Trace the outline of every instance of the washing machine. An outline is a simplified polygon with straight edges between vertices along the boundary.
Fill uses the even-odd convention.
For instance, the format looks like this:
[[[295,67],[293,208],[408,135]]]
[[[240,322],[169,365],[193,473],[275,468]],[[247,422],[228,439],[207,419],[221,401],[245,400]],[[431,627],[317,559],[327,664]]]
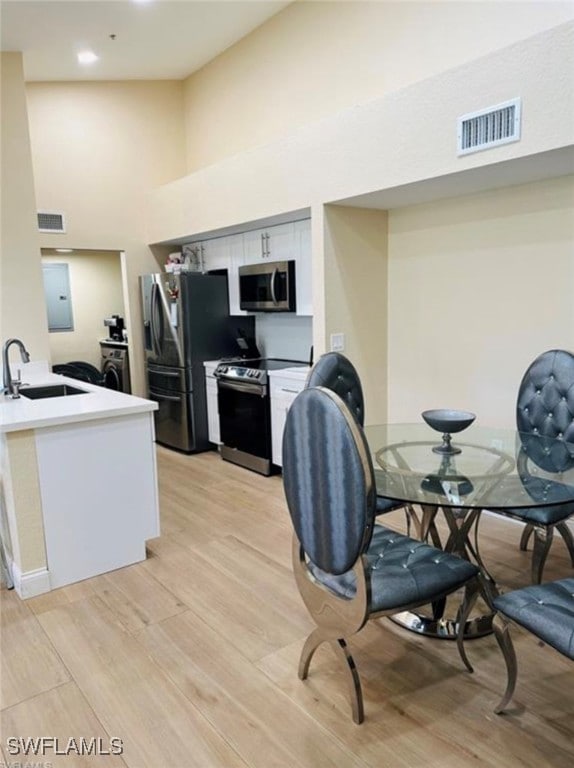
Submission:
[[[104,380],[104,386],[114,390],[126,393],[131,393],[131,389],[129,367],[128,343],[114,340],[105,340],[100,341],[101,353],[101,369]]]

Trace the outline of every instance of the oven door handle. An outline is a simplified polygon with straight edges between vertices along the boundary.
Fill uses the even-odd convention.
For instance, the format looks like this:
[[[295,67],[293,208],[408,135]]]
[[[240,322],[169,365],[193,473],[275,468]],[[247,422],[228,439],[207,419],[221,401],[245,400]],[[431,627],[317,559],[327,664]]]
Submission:
[[[233,382],[226,380],[218,379],[218,385],[219,389],[226,389],[251,394],[256,394],[262,397],[266,396],[266,387],[258,384],[253,384],[245,382]]]

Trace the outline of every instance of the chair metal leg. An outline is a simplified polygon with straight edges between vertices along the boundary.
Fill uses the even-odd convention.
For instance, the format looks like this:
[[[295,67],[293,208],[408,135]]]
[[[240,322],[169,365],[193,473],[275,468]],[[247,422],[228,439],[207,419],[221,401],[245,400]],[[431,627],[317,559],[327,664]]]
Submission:
[[[311,660],[314,653],[322,642],[326,640],[324,635],[318,627],[308,636],[301,653],[298,670],[298,675],[299,679],[304,680],[307,678]]]
[[[347,642],[342,638],[330,642],[337,655],[344,661],[344,666],[348,673],[347,678],[351,704],[353,721],[357,724],[361,724],[364,719],[364,713],[362,692],[360,680],[354,660],[348,649]]]
[[[446,597],[439,600],[435,601],[431,604],[432,606],[432,613],[434,621],[438,621],[443,618],[446,605]]]
[[[504,694],[501,700],[494,710],[495,714],[501,714],[511,700],[515,689],[517,677],[517,660],[509,630],[509,624],[499,613],[494,617],[493,626],[496,639],[503,654],[507,670],[507,686]]]
[[[542,576],[545,562],[553,540],[553,526],[543,527],[534,526],[534,542],[531,569],[531,580],[533,584],[540,584],[542,580]]]
[[[568,550],[572,566],[574,569],[574,538],[570,529],[566,522],[562,522],[555,525],[561,535]],[[529,523],[525,525],[520,541],[520,548],[522,551],[526,551],[528,547],[528,543],[530,538],[534,532],[535,526]]]
[[[534,532],[534,526],[529,523],[525,525],[522,533],[520,541],[520,551],[526,551],[528,547],[528,542],[531,536]]]
[[[572,567],[574,567],[574,538],[571,530],[566,522],[561,522],[556,525],[557,529],[561,535],[565,543],[569,553],[571,561]]]

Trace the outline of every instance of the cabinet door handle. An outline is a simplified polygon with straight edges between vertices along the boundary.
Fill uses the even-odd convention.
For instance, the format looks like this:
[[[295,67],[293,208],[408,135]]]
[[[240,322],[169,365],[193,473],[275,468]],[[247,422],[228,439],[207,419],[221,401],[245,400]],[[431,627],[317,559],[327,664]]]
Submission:
[[[289,393],[298,394],[299,394],[301,390],[299,390],[287,388],[282,387],[281,390],[281,391]]]
[[[265,249],[265,244],[264,246],[265,240],[265,234],[261,232],[261,257],[265,259],[266,254]]]
[[[270,235],[267,233],[265,233],[266,247],[266,256],[269,257],[271,256],[270,251]]]

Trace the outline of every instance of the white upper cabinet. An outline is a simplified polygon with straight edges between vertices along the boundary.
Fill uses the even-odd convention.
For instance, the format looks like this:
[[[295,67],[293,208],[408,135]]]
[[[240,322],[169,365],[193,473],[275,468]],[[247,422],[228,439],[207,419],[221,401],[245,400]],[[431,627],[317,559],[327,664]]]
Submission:
[[[296,264],[296,315],[312,315],[312,263],[310,218],[260,229],[248,231],[234,235],[214,238],[188,244],[183,247],[184,255],[190,253],[193,268],[204,272],[219,269],[227,269],[228,277],[230,314],[234,315],[249,314],[239,308],[239,266],[266,261],[280,261],[293,260]]]
[[[239,277],[238,273],[239,267],[244,264],[244,234],[238,234],[224,238],[228,241],[229,251],[228,284],[230,312],[231,315],[244,315],[248,313],[240,309],[239,302]]]
[[[302,220],[251,231],[244,233],[244,264],[253,264],[264,260],[275,261],[294,260],[296,264],[296,315],[313,315],[312,291],[311,219]]]
[[[202,264],[203,271],[209,271],[221,269],[229,269],[230,255],[230,238],[226,237],[221,237],[204,241],[200,244]]]
[[[311,219],[305,219],[294,223],[295,235],[298,242],[296,270],[296,311],[297,315],[313,315],[312,278]]]
[[[295,232],[295,222],[289,223],[251,231],[244,233],[244,250],[245,264],[252,264],[264,260],[274,261],[295,260],[299,246]]]

